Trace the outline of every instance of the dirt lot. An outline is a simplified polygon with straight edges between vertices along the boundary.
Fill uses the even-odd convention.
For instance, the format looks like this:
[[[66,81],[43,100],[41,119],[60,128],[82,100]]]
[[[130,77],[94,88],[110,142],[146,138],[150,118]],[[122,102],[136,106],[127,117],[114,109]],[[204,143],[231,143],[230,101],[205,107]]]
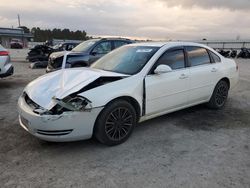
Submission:
[[[207,187],[211,188],[222,187],[250,187],[250,60],[238,60],[240,67],[240,81],[237,87],[231,91],[227,105],[223,110],[216,111],[210,110],[202,105],[160,117],[140,124],[136,128],[130,139],[124,144],[114,147],[106,147],[93,140],[67,143],[50,143],[38,140],[22,129],[18,123],[16,106],[18,97],[27,83],[42,74],[45,70],[28,70],[28,63],[15,62],[15,75],[11,77],[0,80],[0,187],[110,187]]]

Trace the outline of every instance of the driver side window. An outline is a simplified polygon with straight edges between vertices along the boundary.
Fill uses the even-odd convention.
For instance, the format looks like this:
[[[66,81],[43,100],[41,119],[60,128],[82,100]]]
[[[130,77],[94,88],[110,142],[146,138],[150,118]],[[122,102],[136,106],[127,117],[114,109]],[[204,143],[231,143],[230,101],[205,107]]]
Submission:
[[[171,67],[171,69],[175,70],[178,69],[185,68],[184,52],[181,48],[180,50],[168,51],[163,54],[158,60],[157,62],[157,66],[163,64],[167,65]]]
[[[155,68],[156,70],[156,67],[163,64],[163,65],[167,65],[173,70],[175,70],[185,68],[185,61],[184,50],[182,49],[176,49],[178,50],[167,51],[159,58],[155,64],[153,70],[152,68],[151,74],[153,74]]]
[[[105,54],[110,52],[111,50],[111,42],[107,41],[103,42],[102,42],[96,46],[93,50],[94,53],[99,54]]]

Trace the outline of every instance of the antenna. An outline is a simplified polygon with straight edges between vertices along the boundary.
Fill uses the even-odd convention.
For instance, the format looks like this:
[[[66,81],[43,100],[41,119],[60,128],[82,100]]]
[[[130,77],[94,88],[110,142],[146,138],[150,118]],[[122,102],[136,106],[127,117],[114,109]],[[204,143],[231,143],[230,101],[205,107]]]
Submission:
[[[19,28],[21,26],[20,21],[20,17],[18,13],[17,17],[18,15],[18,22]]]

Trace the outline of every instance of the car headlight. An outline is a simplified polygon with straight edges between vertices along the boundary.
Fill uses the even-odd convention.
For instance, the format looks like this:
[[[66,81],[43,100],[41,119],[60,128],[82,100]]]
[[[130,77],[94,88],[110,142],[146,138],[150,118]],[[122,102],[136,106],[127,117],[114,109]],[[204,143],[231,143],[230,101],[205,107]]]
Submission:
[[[71,111],[84,111],[91,110],[92,106],[90,101],[89,100],[85,98],[80,96],[72,97],[69,96],[63,99],[63,100],[55,98],[54,96],[53,99],[54,100],[55,100],[57,104],[63,108],[64,108]]]

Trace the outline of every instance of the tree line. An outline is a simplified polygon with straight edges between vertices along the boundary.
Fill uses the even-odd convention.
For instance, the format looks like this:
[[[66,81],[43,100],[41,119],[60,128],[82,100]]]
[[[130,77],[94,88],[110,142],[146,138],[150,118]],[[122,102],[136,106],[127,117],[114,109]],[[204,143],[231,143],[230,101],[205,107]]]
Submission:
[[[31,29],[28,28],[24,26],[19,27],[23,29],[25,33],[29,33],[33,34],[35,43],[36,42],[42,42],[48,40],[56,39],[71,40],[86,40],[89,38],[84,30],[82,31],[78,30],[76,31],[72,31],[68,29],[61,29],[55,28],[51,30],[49,29],[42,29],[38,27],[34,27]]]

